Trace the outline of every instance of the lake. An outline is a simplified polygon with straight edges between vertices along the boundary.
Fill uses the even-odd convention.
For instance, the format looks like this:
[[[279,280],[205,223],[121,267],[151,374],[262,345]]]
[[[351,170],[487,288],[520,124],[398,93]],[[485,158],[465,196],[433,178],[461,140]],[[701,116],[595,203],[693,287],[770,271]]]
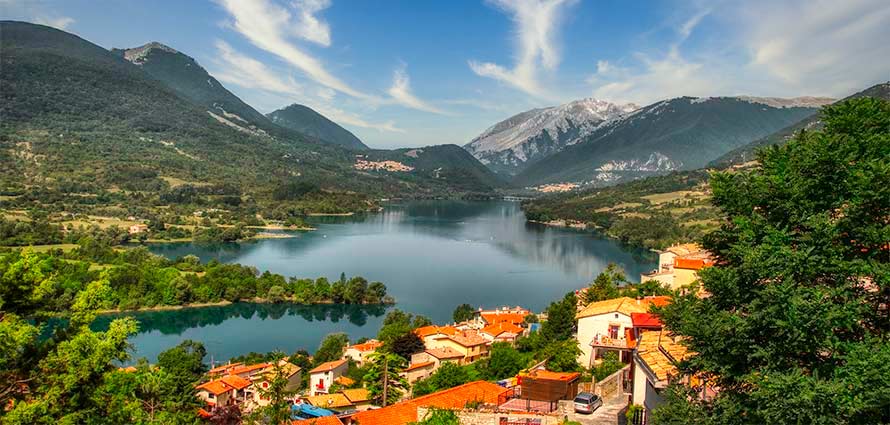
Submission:
[[[622,266],[632,280],[655,267],[656,257],[648,252],[630,249],[594,233],[527,223],[517,202],[420,201],[389,205],[382,212],[348,217],[315,217],[310,221],[318,230],[311,232],[294,232],[292,238],[259,240],[242,243],[205,245],[189,243],[151,244],[151,252],[171,257],[193,254],[202,259],[241,263],[287,276],[338,279],[341,273],[384,282],[397,303],[396,308],[429,317],[438,323],[449,323],[453,309],[461,303],[488,308],[516,304],[538,312],[569,291],[586,286],[610,261]],[[386,311],[383,307],[271,305],[239,303],[228,306],[141,313],[135,315],[141,322],[140,333],[132,339],[137,355],[153,360],[159,352],[187,338],[202,340],[216,361],[251,351],[263,352],[279,349],[291,352],[301,348],[313,352],[325,334],[341,331],[353,338],[376,335]],[[97,326],[107,323],[107,316]]]

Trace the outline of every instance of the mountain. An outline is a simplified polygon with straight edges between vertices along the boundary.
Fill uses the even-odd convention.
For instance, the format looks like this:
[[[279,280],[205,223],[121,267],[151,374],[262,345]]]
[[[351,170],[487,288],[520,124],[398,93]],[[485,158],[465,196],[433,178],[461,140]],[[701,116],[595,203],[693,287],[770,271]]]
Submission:
[[[366,161],[373,165],[389,163],[394,166],[400,165],[407,168],[404,174],[423,179],[430,185],[439,186],[438,191],[455,192],[470,192],[481,193],[505,186],[505,181],[480,162],[461,147],[452,144],[415,148],[406,148],[391,150],[373,150],[357,155],[357,164]],[[420,196],[430,196],[429,189],[412,186],[412,190],[417,190]]]
[[[819,114],[814,114],[774,133],[732,150],[716,159],[709,164],[710,167],[722,168],[737,164],[741,164],[753,160],[757,149],[767,146],[782,144],[801,130],[817,130],[821,128],[822,124]],[[852,98],[865,97],[872,97],[890,100],[890,82],[885,82],[871,87],[847,97],[844,100]]]
[[[369,148],[364,144],[353,134],[344,128],[308,107],[304,105],[294,104],[268,114],[267,116],[273,123],[328,142],[349,148],[360,150]]]
[[[418,160],[451,171],[437,176],[425,172],[425,165],[409,172],[368,172],[359,168],[355,152],[279,126],[245,106],[233,113],[241,105],[220,90],[219,101],[230,101],[222,109],[247,121],[266,119],[269,131],[255,130],[237,118],[224,116],[178,91],[145,69],[155,55],[172,53],[157,47],[149,49],[149,60],[138,66],[118,52],[112,52],[72,34],[54,28],[22,22],[0,21],[3,47],[0,63],[0,190],[17,193],[42,193],[42,199],[53,199],[42,204],[69,211],[114,210],[165,204],[161,199],[178,199],[198,194],[203,204],[228,209],[242,202],[262,208],[277,208],[272,195],[281,185],[294,184],[315,187],[316,206],[335,211],[346,203],[367,207],[366,199],[376,197],[462,195],[463,189],[474,194],[485,193],[498,184],[492,175],[478,172],[484,166],[457,146],[431,149]],[[454,161],[453,150],[464,154],[469,161]],[[400,151],[382,151],[377,155],[406,156]],[[451,176],[477,176],[458,183]],[[289,207],[295,211],[303,211],[314,206]],[[217,206],[223,198],[230,205]],[[210,88],[214,80],[202,82]]]
[[[765,136],[811,115],[817,111],[813,100],[779,100],[771,98],[733,97],[712,97],[706,98],[680,97],[655,103],[603,123],[573,144],[556,153],[537,161],[515,176],[514,183],[521,185],[535,185],[544,183],[569,182],[584,184],[603,185],[676,170],[689,170],[702,167],[712,160],[733,149]]]
[[[496,124],[488,129],[463,147],[482,162],[498,172],[512,175],[539,160],[581,140],[603,123],[639,108],[633,104],[619,105],[590,98],[575,101],[554,107],[535,109],[518,114]]]

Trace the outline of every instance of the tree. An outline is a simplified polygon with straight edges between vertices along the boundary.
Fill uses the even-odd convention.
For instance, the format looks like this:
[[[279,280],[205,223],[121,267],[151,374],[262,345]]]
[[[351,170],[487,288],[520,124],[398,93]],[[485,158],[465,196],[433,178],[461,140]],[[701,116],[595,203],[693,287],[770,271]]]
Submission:
[[[415,397],[446,389],[455,387],[471,381],[471,377],[467,369],[452,362],[444,362],[431,376],[416,383],[413,390],[413,396]]]
[[[544,338],[549,341],[558,341],[571,339],[574,329],[576,321],[575,317],[577,312],[577,299],[573,292],[569,292],[562,300],[551,303],[547,310],[547,321],[543,323],[541,332]]]
[[[464,303],[456,307],[453,313],[453,322],[459,323],[467,321],[472,320],[475,314],[475,309],[471,305]]]
[[[367,370],[364,376],[364,381],[369,392],[369,396],[377,403],[383,406],[395,403],[401,399],[409,385],[406,379],[401,377],[400,374],[404,369],[406,362],[403,358],[395,354],[382,351],[378,351],[368,356],[368,361]]]
[[[515,376],[520,371],[526,367],[528,363],[527,357],[508,344],[499,342],[492,344],[490,351],[490,355],[487,361],[487,365],[483,371],[485,379],[490,380],[497,380]]]
[[[714,204],[727,216],[719,229],[705,238],[703,245],[717,256],[717,264],[700,272],[700,285],[710,296],[699,298],[692,294],[676,297],[672,304],[658,310],[667,329],[678,335],[694,354],[681,365],[683,373],[703,376],[721,389],[712,401],[703,401],[677,383],[668,393],[667,404],[654,412],[655,423],[674,423],[694,417],[697,423],[802,423],[825,424],[890,423],[890,319],[886,307],[890,292],[890,147],[890,102],[862,97],[823,108],[824,131],[800,133],[785,145],[758,152],[759,166],[745,171],[713,173],[711,183]]]
[[[289,382],[288,378],[291,372],[292,366],[285,359],[284,353],[273,353],[272,365],[271,370],[264,375],[266,386],[256,386],[262,397],[269,400],[269,404],[254,410],[251,414],[251,418],[258,422],[279,425],[286,425],[291,423],[291,404],[289,400],[297,392],[289,388]]]
[[[313,360],[316,365],[326,362],[340,359],[343,354],[344,347],[348,346],[348,336],[344,333],[334,333],[326,336],[323,340],[315,354]]]
[[[580,371],[581,368],[577,361],[581,351],[577,343],[574,339],[552,342],[538,353],[539,360],[546,360],[546,369],[557,372],[571,372]]]
[[[604,271],[599,274],[588,288],[584,295],[583,299],[584,305],[594,302],[616,298],[621,296],[619,287],[628,283],[624,271],[614,263],[609,263]]]
[[[408,332],[393,340],[390,346],[392,352],[405,359],[410,361],[411,355],[424,351],[425,347],[424,343],[418,335],[413,332]]]
[[[393,309],[385,316],[382,327],[378,332],[377,339],[383,342],[391,349],[391,343],[396,339],[410,332],[419,327],[427,326],[432,324],[431,320],[423,316],[419,315],[415,316],[398,309]]]
[[[182,404],[186,406],[198,407],[196,398],[192,394],[194,385],[198,383],[207,369],[203,361],[206,354],[206,349],[202,343],[191,340],[185,340],[176,346],[160,353],[158,357],[157,366],[169,376],[164,385],[169,385],[173,393],[179,396]]]
[[[459,417],[453,410],[434,408],[430,408],[424,418],[417,422],[412,422],[411,425],[460,425]]]

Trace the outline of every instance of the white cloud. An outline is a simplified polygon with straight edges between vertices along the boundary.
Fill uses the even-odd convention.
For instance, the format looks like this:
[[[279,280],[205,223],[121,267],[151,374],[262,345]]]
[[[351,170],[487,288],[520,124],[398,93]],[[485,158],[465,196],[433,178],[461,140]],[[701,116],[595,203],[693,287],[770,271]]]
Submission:
[[[732,11],[740,24],[741,43],[750,55],[750,72],[765,72],[780,80],[774,85],[815,94],[841,96],[862,88],[867,84],[887,80],[890,75],[890,17],[890,2],[883,0],[847,0],[843,1],[801,0],[778,3],[761,0],[746,3]]]
[[[402,65],[394,71],[392,86],[388,89],[388,93],[396,103],[400,104],[407,107],[423,111],[444,115],[449,115],[448,113],[418,98],[411,92],[410,83],[410,79],[406,71],[406,67]]]
[[[359,99],[374,100],[374,96],[359,91],[328,72],[321,61],[305,52],[289,40],[288,36],[298,34],[302,38],[318,43],[329,42],[329,32],[319,30],[323,28],[328,29],[310,13],[310,26],[315,25],[312,29],[306,27],[305,11],[314,9],[297,7],[301,14],[298,19],[292,19],[291,13],[286,9],[267,0],[242,1],[238,0],[217,0],[233,18],[232,28],[241,34],[257,47],[275,55],[304,72],[309,78],[326,87]],[[310,2],[299,2],[301,7]],[[327,38],[323,37],[326,32]]]
[[[282,73],[273,71],[261,62],[239,52],[223,41],[216,40],[217,56],[212,62],[214,66],[210,73],[219,80],[244,88],[260,90],[266,94],[256,98],[268,110],[276,109],[291,103],[298,103],[306,105],[339,124],[389,132],[403,133],[404,129],[398,128],[392,120],[381,123],[370,122],[361,116],[330,105],[336,93],[332,89],[320,87],[311,94],[291,78],[281,78]]]
[[[560,54],[556,39],[557,31],[562,15],[567,6],[573,4],[575,0],[491,0],[495,6],[510,14],[515,26],[517,55],[513,69],[508,69],[496,63],[469,61],[469,66],[477,75],[492,78],[511,85],[529,94],[539,97],[547,97],[538,80],[539,67],[549,70],[554,70],[560,62]]]
[[[49,26],[64,30],[68,28],[71,24],[75,22],[74,18],[66,17],[50,17],[41,15],[34,18],[34,22],[40,24]]]
[[[330,29],[328,23],[316,17],[315,14],[329,7],[331,3],[330,0],[294,0],[293,5],[299,12],[298,26],[294,30],[295,34],[301,38],[318,44],[327,47],[331,45]]]

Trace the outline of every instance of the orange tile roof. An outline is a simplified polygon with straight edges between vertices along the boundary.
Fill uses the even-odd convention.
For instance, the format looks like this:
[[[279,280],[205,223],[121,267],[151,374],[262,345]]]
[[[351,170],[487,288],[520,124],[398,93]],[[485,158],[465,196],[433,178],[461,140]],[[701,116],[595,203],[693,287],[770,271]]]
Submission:
[[[713,265],[713,261],[707,259],[695,258],[675,258],[674,263],[674,269],[685,269],[700,270],[706,267]]]
[[[435,363],[431,361],[427,361],[429,362],[425,362],[413,364],[409,365],[405,370],[407,373],[407,371],[411,371],[433,365]],[[462,355],[459,356],[462,357]]]
[[[677,373],[676,362],[682,361],[693,354],[683,345],[670,332],[662,330],[645,332],[641,335],[637,348],[636,355],[655,376],[660,381],[667,381],[669,377]]]
[[[447,337],[453,341],[464,347],[471,347],[486,344],[489,342],[483,337],[474,332],[466,332],[462,334],[451,335]]]
[[[371,340],[364,343],[352,345],[347,347],[346,349],[354,349],[361,352],[373,351],[384,345],[381,341]]]
[[[219,379],[210,381],[197,386],[196,389],[203,389],[216,395],[222,394],[233,389],[239,390],[247,387],[251,385],[251,382],[236,375],[228,375]]]
[[[487,324],[507,323],[511,323],[517,325],[523,323],[525,318],[527,314],[507,312],[485,312],[480,315]]]
[[[340,360],[336,360],[328,362],[323,363],[318,366],[310,371],[311,374],[317,373],[326,372],[337,368],[348,362],[347,360],[341,359]]]
[[[459,386],[382,408],[359,412],[353,415],[352,419],[362,425],[404,425],[418,420],[417,413],[417,407],[435,407],[449,409],[456,409],[465,407],[468,402],[478,401],[489,404],[496,404],[499,395],[508,390],[507,389],[485,381],[476,381]]]
[[[621,297],[613,299],[596,302],[589,304],[581,311],[577,315],[577,319],[611,313],[621,313],[629,316],[634,313],[646,313],[651,305],[662,306],[670,303],[670,297],[664,296],[656,296],[654,297],[645,297],[639,300],[628,297]]]
[[[422,339],[435,334],[454,335],[460,332],[455,327],[451,326],[441,326],[429,325],[431,326],[426,326],[415,329],[414,332]]]
[[[521,374],[521,376],[526,376],[538,380],[565,381],[569,382],[574,380],[580,378],[580,373],[575,372],[571,373],[556,372],[537,369],[539,370],[533,370],[527,373]]]
[[[311,396],[302,396],[303,399],[314,406],[325,408],[339,408],[352,406],[352,402],[342,393],[334,393],[332,394],[326,394]]]
[[[325,416],[321,417],[312,419],[296,420],[292,422],[292,425],[343,425],[343,422],[336,416]]]
[[[480,331],[483,332],[494,337],[496,337],[503,333],[519,334],[523,332],[523,328],[511,323],[507,322],[499,322],[501,323],[492,324],[485,327]]]
[[[353,403],[366,402],[371,400],[370,395],[368,390],[363,388],[357,389],[345,389],[340,392]]]
[[[631,319],[634,327],[657,328],[661,328],[662,324],[659,318],[655,315],[651,313],[631,313]]]
[[[233,363],[221,365],[211,369],[207,372],[210,374],[221,373],[231,368],[237,367],[243,364],[244,363],[238,362],[237,363]]]
[[[428,349],[424,351],[430,355],[440,360],[446,359],[459,358],[465,357],[463,356],[465,355],[450,347],[444,347],[442,348]]]
[[[348,377],[344,376],[340,376],[334,381],[337,383],[343,386],[349,386],[354,384],[355,382],[354,380]]]
[[[240,366],[234,367],[227,372],[230,374],[239,375],[243,373],[248,373],[255,371],[264,369],[272,365],[271,363],[259,363],[257,364]]]
[[[681,256],[685,256],[691,254],[699,253],[705,250],[698,244],[696,243],[686,243],[674,245],[664,250],[663,252],[670,252],[676,255]]]

